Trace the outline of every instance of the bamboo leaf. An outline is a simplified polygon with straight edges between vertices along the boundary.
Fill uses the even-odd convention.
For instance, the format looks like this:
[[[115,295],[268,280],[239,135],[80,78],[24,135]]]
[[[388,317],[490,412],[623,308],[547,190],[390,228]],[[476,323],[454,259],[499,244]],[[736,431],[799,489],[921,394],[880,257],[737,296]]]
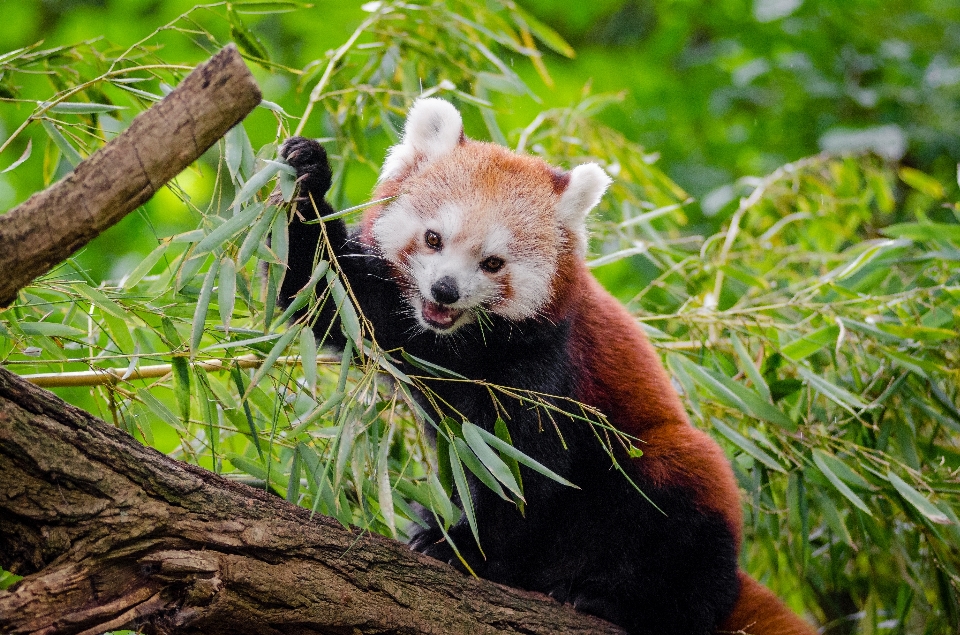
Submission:
[[[486,444],[500,452],[533,470],[561,484],[578,489],[580,488],[541,464],[506,442],[479,427],[475,427],[476,432]]]
[[[484,441],[477,431],[478,427],[468,422],[462,424],[463,438],[469,448],[477,457],[489,473],[519,498],[523,500],[522,491],[512,472],[508,466]],[[497,493],[499,489],[499,485],[496,489],[492,488]]]
[[[246,394],[249,394],[252,389],[257,386],[260,382],[273,368],[273,366],[292,341],[298,336],[302,327],[298,324],[288,329],[272,348],[270,352],[264,359],[261,365],[255,373],[247,390]]]
[[[221,262],[218,285],[218,308],[221,321],[228,336],[236,297],[236,266],[233,260],[228,257],[224,257]]]
[[[57,127],[50,121],[46,119],[42,121],[42,125],[53,142],[61,152],[66,160],[75,168],[82,161],[82,157],[63,135]]]
[[[192,258],[205,254],[222,245],[248,227],[263,209],[262,204],[258,203],[252,205],[224,222],[208,234],[196,245],[191,253]]]
[[[263,168],[251,176],[236,195],[232,205],[236,205],[249,200],[273,178],[274,178],[281,168],[280,164],[276,163],[269,163]]]
[[[285,499],[289,502],[296,505],[299,499],[300,487],[301,457],[298,444],[294,449],[293,452]]]
[[[471,494],[461,460],[456,448],[456,443],[448,445],[449,461],[456,490],[469,525],[478,546],[481,550],[479,536],[474,507]]]
[[[194,312],[191,333],[190,348],[192,360],[195,356],[199,349],[200,342],[204,331],[206,318],[212,296],[213,287],[216,280],[219,268],[219,260],[213,260],[203,282]]]
[[[729,440],[737,446],[747,454],[751,456],[772,470],[785,474],[786,470],[775,459],[749,439],[745,437],[726,425],[718,419],[712,418],[713,426],[719,431]]]
[[[24,151],[19,158],[6,168],[0,171],[0,174],[11,172],[27,161],[30,157],[32,152],[32,139],[28,139],[27,145]]]
[[[174,387],[174,391],[177,401],[182,421],[185,425],[189,425],[191,404],[190,377],[189,365],[184,357],[176,355],[171,358],[171,362]]]
[[[944,513],[931,503],[928,499],[898,476],[891,471],[888,471],[887,478],[897,491],[912,505],[922,514],[932,522],[939,524],[948,525],[952,522]]]
[[[826,454],[820,450],[814,450],[812,454],[814,463],[831,484],[845,497],[859,509],[871,517],[872,513],[864,501],[847,486],[830,468],[827,462],[824,458]]]
[[[161,243],[144,258],[137,265],[122,281],[121,285],[123,289],[129,290],[136,286],[152,269],[160,260],[165,254],[169,247],[170,243]]]
[[[127,107],[108,104],[104,104],[88,102],[59,102],[48,107],[46,112],[50,113],[65,114],[99,114],[127,109]],[[41,108],[46,108],[50,102],[37,102]]]
[[[252,412],[246,395],[246,391],[243,381],[243,374],[238,365],[233,365],[231,369],[231,374],[238,392],[247,424],[249,433],[253,441],[258,454],[263,461],[263,453],[259,437],[259,432],[253,418]]]
[[[317,346],[315,337],[313,331],[309,328],[304,328],[301,332],[300,337],[299,350],[304,379],[312,395],[316,395],[318,366],[317,363]]]
[[[66,324],[50,322],[23,322],[18,325],[24,334],[34,336],[61,337],[80,339],[86,337],[86,332],[77,328]]]
[[[143,389],[137,392],[137,396],[148,409],[160,419],[175,429],[181,429],[180,419],[161,402],[147,389]]]
[[[869,407],[858,398],[847,390],[828,381],[820,377],[807,368],[801,365],[796,366],[797,371],[809,385],[822,394],[848,410],[863,410]]]

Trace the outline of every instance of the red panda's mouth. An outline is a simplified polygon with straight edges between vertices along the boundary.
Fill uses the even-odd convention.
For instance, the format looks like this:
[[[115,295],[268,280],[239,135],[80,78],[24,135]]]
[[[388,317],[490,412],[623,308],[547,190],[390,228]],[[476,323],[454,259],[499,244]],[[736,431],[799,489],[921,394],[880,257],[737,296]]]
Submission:
[[[444,305],[426,300],[424,300],[421,313],[424,320],[430,325],[438,329],[442,330],[451,329],[465,311]]]

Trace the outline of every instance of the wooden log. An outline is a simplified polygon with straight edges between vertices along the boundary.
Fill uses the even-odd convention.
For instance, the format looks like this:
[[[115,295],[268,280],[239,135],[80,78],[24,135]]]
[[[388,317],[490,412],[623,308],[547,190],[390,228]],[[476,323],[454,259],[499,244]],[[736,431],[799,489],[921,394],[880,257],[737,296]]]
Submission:
[[[387,538],[350,528],[273,496],[168,457],[0,367],[0,566],[26,577],[9,590],[0,592],[0,633],[89,634],[130,627],[146,633],[223,635],[284,633],[454,635],[513,633],[563,635],[622,635],[620,629],[543,596],[472,578]]]
[[[261,92],[234,45],[230,45],[188,75],[181,84],[161,101],[136,117],[128,129],[81,163],[66,177],[0,217],[0,307],[8,306],[15,299],[17,291],[65,259],[147,200],[161,187],[193,162],[261,102]]]

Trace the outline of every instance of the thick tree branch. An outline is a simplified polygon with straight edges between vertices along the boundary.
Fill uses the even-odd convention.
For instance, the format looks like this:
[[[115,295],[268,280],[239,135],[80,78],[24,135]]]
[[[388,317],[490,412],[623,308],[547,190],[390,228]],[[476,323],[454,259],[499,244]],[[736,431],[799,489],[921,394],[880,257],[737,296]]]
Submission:
[[[231,128],[245,117],[261,100],[260,89],[234,46],[230,45],[191,73],[178,87],[160,102],[136,118],[127,130],[80,164],[62,180],[0,217],[0,302],[0,308],[9,305],[15,298],[18,290],[59,263],[148,199],[161,187],[199,157]]]
[[[617,628],[540,596],[469,577],[383,537],[346,530],[335,521],[289,504],[285,501],[167,457],[136,442],[132,437],[0,368],[0,562],[0,566],[28,576],[9,591],[0,591],[0,633],[95,633],[126,627],[169,633],[411,633],[462,634],[475,633],[621,633]]]

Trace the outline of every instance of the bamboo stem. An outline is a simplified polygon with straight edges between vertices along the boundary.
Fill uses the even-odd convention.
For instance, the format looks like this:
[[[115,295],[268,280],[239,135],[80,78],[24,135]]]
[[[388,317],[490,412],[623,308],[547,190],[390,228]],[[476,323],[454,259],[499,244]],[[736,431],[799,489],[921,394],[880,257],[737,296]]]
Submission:
[[[82,387],[104,385],[114,385],[120,382],[141,379],[162,378],[172,372],[172,363],[137,367],[131,370],[124,368],[104,368],[85,371],[21,375],[21,378],[41,387],[48,388]],[[241,368],[259,368],[264,360],[253,353],[238,358],[216,359],[192,362],[193,367],[209,372],[213,372],[226,369],[235,363]],[[316,362],[327,364],[341,362],[341,356],[334,354],[319,354]],[[276,364],[289,365],[299,364],[301,360],[300,356],[285,356],[278,359]]]

